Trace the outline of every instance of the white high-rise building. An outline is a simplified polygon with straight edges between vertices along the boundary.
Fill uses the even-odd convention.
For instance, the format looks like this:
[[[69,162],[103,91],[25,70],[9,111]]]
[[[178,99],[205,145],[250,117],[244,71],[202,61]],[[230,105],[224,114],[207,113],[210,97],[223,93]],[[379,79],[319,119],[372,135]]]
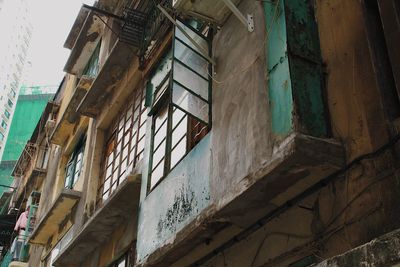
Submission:
[[[27,55],[32,33],[32,27],[30,15],[30,4],[33,0],[0,0],[0,39],[2,40],[0,43],[0,159],[3,153],[12,118],[15,108],[24,71]]]

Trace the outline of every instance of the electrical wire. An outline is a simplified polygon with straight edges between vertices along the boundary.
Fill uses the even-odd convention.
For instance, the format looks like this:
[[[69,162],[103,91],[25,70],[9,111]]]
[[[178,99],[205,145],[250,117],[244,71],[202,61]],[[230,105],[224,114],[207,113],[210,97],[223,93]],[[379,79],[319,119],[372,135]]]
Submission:
[[[286,211],[295,205],[299,203],[307,197],[319,191],[340,177],[353,167],[359,164],[364,160],[373,158],[379,155],[388,149],[393,147],[400,139],[400,135],[396,135],[396,136],[380,147],[376,150],[370,153],[367,153],[356,158],[339,170],[328,176],[322,179],[318,182],[271,212],[259,220],[255,223],[244,230],[220,246],[198,260],[189,266],[200,266],[217,255],[222,251],[224,251],[245,238],[258,230],[262,227],[267,223]]]

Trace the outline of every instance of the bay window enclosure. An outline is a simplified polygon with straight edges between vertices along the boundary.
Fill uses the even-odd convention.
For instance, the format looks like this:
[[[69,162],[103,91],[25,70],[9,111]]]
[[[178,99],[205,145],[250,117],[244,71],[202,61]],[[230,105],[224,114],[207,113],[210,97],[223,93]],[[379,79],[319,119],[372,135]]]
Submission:
[[[82,138],[78,143],[75,148],[70,157],[66,167],[65,174],[65,187],[71,189],[72,189],[79,178],[82,169],[83,163],[83,158],[85,143],[85,138]]]
[[[204,56],[204,51],[208,51],[207,57],[210,55],[212,33],[208,30],[200,31],[179,21],[177,22],[185,31],[202,49],[197,48],[179,28],[175,26],[172,50],[166,54],[150,79],[150,88],[152,92],[152,102],[150,114],[152,118],[152,132],[151,153],[149,175],[150,179],[149,184],[150,190],[156,186],[166,174],[170,172],[187,153],[207,134],[211,127],[211,85],[210,74],[212,70],[211,64]]]
[[[145,99],[144,88],[134,92],[130,100],[115,119],[106,136],[106,141],[105,152],[102,169],[101,181],[98,190],[98,202],[99,204],[108,198],[118,186],[122,182],[126,179],[127,170],[132,170],[143,157],[145,142],[145,137],[147,114],[145,104]]]

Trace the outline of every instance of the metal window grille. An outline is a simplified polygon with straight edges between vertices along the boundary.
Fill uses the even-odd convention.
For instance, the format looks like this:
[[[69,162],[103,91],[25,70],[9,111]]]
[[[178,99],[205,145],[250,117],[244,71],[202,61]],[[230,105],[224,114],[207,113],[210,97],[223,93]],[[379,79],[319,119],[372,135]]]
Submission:
[[[149,190],[153,189],[184,157],[207,134],[211,127],[211,83],[209,75],[211,71],[211,64],[179,29],[175,26],[172,53],[168,53],[151,79],[152,87],[154,88],[152,107],[150,114],[153,115],[151,149]],[[211,51],[211,44],[212,32],[206,32],[207,36],[196,29],[178,20],[179,24],[204,51]]]
[[[98,190],[98,205],[105,201],[126,178],[126,174],[128,170],[132,170],[143,157],[145,142],[145,137],[147,114],[145,104],[145,98],[144,89],[136,91],[127,105],[123,109],[120,114],[115,120],[113,126],[110,128],[103,162],[101,180]]]

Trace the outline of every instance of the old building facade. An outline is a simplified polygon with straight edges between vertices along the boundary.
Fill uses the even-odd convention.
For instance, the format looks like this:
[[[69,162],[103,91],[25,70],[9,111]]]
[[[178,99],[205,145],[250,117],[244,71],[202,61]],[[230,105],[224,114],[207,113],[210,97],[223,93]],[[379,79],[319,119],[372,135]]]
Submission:
[[[316,263],[335,266],[335,260],[324,260],[353,249],[400,227],[398,170],[400,59],[395,45],[400,35],[398,19],[400,8],[396,1],[299,0],[243,1],[134,1],[98,0],[94,7],[83,6],[65,43],[71,54],[65,66],[66,75],[56,95],[42,117],[44,122],[37,127],[37,146],[45,148],[48,161],[43,169],[28,168],[38,157],[22,157],[14,173],[21,183],[14,196],[14,204],[17,208],[37,205],[32,231],[28,231],[25,262],[32,266],[308,266]],[[387,266],[400,262],[400,258],[384,254],[378,263]],[[28,200],[33,191],[41,199],[33,204]]]

